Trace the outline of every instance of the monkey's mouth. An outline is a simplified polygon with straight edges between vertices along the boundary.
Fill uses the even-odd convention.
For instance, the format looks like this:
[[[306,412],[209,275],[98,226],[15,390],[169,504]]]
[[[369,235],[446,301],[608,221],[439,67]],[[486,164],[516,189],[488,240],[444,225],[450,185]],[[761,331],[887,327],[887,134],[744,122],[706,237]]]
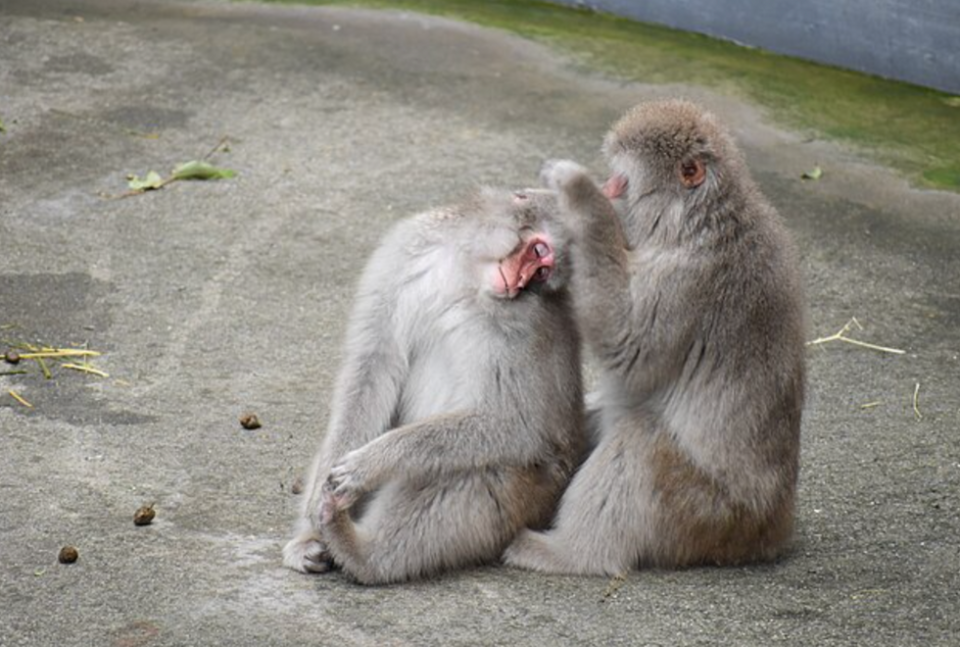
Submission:
[[[602,191],[605,196],[612,200],[620,197],[625,193],[628,186],[628,179],[626,175],[622,174],[614,174],[606,181],[602,188]]]
[[[513,299],[525,288],[533,283],[542,283],[549,279],[553,271],[555,263],[554,249],[544,237],[534,236],[522,242],[516,250],[500,261],[494,287],[497,294]]]

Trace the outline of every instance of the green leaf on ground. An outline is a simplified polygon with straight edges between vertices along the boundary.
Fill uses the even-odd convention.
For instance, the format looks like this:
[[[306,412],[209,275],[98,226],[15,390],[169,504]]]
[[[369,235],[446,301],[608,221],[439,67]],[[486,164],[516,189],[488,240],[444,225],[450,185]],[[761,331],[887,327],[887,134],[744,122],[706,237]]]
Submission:
[[[154,190],[163,187],[164,181],[158,173],[154,171],[149,171],[145,177],[141,179],[138,175],[131,174],[127,176],[128,186],[131,190],[138,191]]]
[[[163,178],[155,171],[150,171],[147,176],[142,178],[138,175],[127,175],[127,184],[133,191],[149,191],[153,189],[158,189],[163,186]]]
[[[235,176],[236,172],[230,169],[217,167],[202,161],[191,161],[179,165],[175,168],[172,174],[172,179],[181,180],[208,180],[227,179]]]
[[[820,179],[823,173],[822,169],[818,165],[809,171],[802,173],[801,178],[805,180],[816,180]]]

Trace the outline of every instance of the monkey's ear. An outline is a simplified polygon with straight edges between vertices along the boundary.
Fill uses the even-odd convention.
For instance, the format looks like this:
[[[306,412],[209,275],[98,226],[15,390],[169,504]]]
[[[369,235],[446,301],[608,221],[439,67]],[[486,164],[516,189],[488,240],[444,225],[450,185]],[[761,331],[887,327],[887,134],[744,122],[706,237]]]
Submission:
[[[682,184],[688,188],[695,188],[702,184],[706,176],[706,169],[704,164],[698,157],[691,157],[679,162],[677,170],[679,178]]]

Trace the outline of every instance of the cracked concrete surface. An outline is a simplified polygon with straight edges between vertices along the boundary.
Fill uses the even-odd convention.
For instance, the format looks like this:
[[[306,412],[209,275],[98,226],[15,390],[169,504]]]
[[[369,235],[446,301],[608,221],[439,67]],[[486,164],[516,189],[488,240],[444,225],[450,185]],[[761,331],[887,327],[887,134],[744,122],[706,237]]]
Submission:
[[[758,108],[695,87],[627,85],[567,66],[561,55],[497,31],[406,13],[195,2],[3,0],[0,11],[0,189],[0,327],[2,338],[90,344],[109,379],[78,374],[0,376],[0,644],[7,645],[764,645],[953,645],[960,634],[960,196],[918,190],[842,148],[777,129]],[[279,556],[296,506],[289,490],[322,434],[355,276],[381,233],[395,218],[454,199],[478,184],[530,186],[544,157],[573,157],[603,173],[598,144],[608,124],[637,100],[677,94],[703,101],[731,123],[764,190],[783,213],[802,250],[813,336],[832,334],[854,315],[865,325],[860,338],[908,351],[899,357],[836,345],[811,350],[796,548],[779,564],[745,568],[634,572],[610,598],[603,579],[543,576],[490,566],[404,586],[360,588],[341,575],[307,577],[282,569]],[[111,201],[98,195],[122,193],[126,173],[168,172],[175,164],[204,156],[225,135],[231,144],[210,159],[240,172],[232,181],[176,184],[146,195]],[[153,526],[134,527],[132,513],[149,501],[158,509]],[[236,421],[247,410],[258,412],[264,427],[245,432]],[[79,548],[79,562],[60,566],[56,554],[65,543]],[[820,182],[800,182],[799,173],[817,163],[827,171]],[[923,420],[915,420],[911,397],[918,382]],[[6,394],[12,388],[36,405],[28,410]]]

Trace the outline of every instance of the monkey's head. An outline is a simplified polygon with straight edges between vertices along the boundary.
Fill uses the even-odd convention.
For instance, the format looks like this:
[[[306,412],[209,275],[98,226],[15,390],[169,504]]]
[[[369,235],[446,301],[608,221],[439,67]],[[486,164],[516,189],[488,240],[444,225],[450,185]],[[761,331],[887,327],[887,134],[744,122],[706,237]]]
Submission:
[[[674,99],[639,104],[624,115],[611,129],[605,138],[604,151],[614,172],[602,189],[610,199],[623,198],[633,205],[646,195],[657,193],[679,198],[690,204],[708,200],[723,187],[728,177],[739,177],[742,161],[739,151],[729,135],[713,115],[688,101]]]
[[[483,231],[478,231],[471,242],[473,253],[481,263],[484,287],[484,291],[499,299],[516,299],[523,296],[556,292],[566,285],[569,272],[565,251],[566,247],[565,234],[556,223],[556,196],[553,192],[540,189],[526,189],[513,192],[484,190],[480,196]]]

